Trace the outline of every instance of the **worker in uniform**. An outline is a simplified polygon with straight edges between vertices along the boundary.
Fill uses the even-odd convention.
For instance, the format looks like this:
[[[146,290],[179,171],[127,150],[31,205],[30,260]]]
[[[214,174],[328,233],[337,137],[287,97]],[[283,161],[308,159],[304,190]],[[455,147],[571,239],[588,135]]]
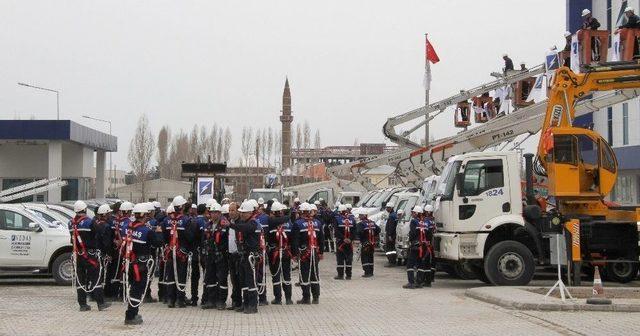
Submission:
[[[166,283],[167,287],[168,303],[168,308],[173,308],[177,305],[180,309],[186,307],[186,302],[185,293],[187,285],[187,280],[188,266],[191,259],[193,248],[198,231],[196,223],[182,213],[188,213],[190,206],[182,196],[176,196],[173,200],[174,212],[169,215],[169,220],[165,222],[163,230],[164,236],[164,240],[168,245],[166,249],[165,256],[167,261],[165,266],[167,277]]]
[[[324,239],[323,250],[325,252],[333,252],[331,232],[332,228],[333,216],[331,212],[327,208],[327,203],[322,199],[318,199],[320,200],[314,202],[314,204],[317,208],[318,212],[316,216],[316,219],[321,222],[323,230],[323,235]]]
[[[161,248],[161,252],[160,257],[158,261],[159,269],[158,294],[159,298],[164,304],[168,304],[169,300],[169,294],[168,296],[169,288],[169,277],[167,265],[168,262],[172,262],[173,261],[168,259],[172,252],[169,249],[169,241],[165,239]],[[171,226],[170,220],[175,216],[175,211],[174,206],[170,204],[166,209],[165,215],[159,223],[159,224],[163,230],[163,237],[164,235],[164,228]]]
[[[205,244],[207,231],[209,226],[210,220],[208,209],[213,203],[213,199],[208,199],[205,204],[199,204],[197,207],[197,215],[194,219],[198,228],[198,234],[196,238],[197,248],[193,253],[198,255],[199,264],[195,265],[191,267],[196,267],[200,269],[202,274],[206,274],[206,264],[207,266],[206,257]],[[206,281],[204,281],[201,302],[201,304],[205,304],[208,300]],[[192,299],[192,305],[197,305],[197,291],[196,293],[196,304],[193,303],[193,296]],[[198,271],[198,276],[201,274]],[[200,284],[196,284],[197,287]],[[193,280],[192,285],[193,287]]]
[[[562,66],[570,67],[571,43],[572,45],[572,36],[571,32],[567,31],[565,31],[564,35],[565,41],[565,45],[562,51],[564,52],[563,54],[567,56],[562,60],[563,62]]]
[[[283,211],[287,208],[282,204],[278,202],[271,203],[267,240],[268,244],[268,250],[269,266],[272,277],[274,300],[271,301],[272,304],[282,304],[282,292],[284,292],[285,302],[288,305],[293,304],[292,298],[291,275],[291,262],[293,255],[292,251],[296,248],[293,245],[292,225],[288,217]]]
[[[429,221],[425,216],[423,208],[417,204],[412,210],[412,219],[410,223],[409,236],[409,242],[410,248],[407,263],[407,273],[408,283],[402,287],[407,289],[420,288],[424,285],[431,286],[432,274],[430,262],[431,248],[431,240],[432,236],[430,232]]]
[[[264,206],[264,200],[260,197],[257,201],[253,200],[248,200],[256,209],[253,216],[254,220],[261,226],[260,241],[260,251],[261,257],[260,261],[256,266],[256,278],[258,289],[258,304],[262,306],[268,305],[266,285],[266,269],[267,265],[266,240],[266,235],[268,228],[269,216],[266,214]]]
[[[80,311],[88,311],[92,309],[87,303],[87,293],[90,293],[92,297],[98,304],[98,310],[102,311],[111,305],[104,301],[102,281],[101,277],[103,271],[101,263],[101,255],[100,248],[102,247],[99,240],[100,233],[100,229],[92,219],[86,215],[87,204],[80,200],[75,202],[73,208],[76,215],[70,221],[68,227],[70,234],[70,239],[73,250],[72,260],[74,269],[74,286],[76,286],[77,298],[80,307]]]
[[[140,305],[142,304],[142,298],[146,291],[150,286],[150,281],[153,276],[153,269],[154,261],[153,256],[156,248],[162,245],[162,227],[158,225],[154,229],[144,216],[148,216],[150,208],[149,204],[139,203],[134,206],[133,211],[135,218],[133,222],[128,225],[123,241],[125,253],[125,268],[124,273],[126,278],[125,301],[127,305],[127,309],[125,313],[125,325],[135,325],[142,324],[142,317],[138,314]]]
[[[192,222],[188,225],[196,228],[195,235],[189,249],[188,250],[190,254],[190,273],[188,276],[190,280],[190,288],[191,296],[187,303],[192,306],[197,306],[198,302],[198,298],[201,269],[200,256],[200,242],[202,241],[201,234],[196,218],[197,218],[197,205],[188,201],[183,207],[183,218],[187,221]]]
[[[435,280],[436,269],[435,267],[434,258],[433,239],[436,229],[435,221],[433,213],[434,209],[433,205],[427,203],[423,208],[425,219],[426,224],[427,222],[428,234],[428,240],[429,244],[428,249],[429,253],[425,268],[432,272],[427,272],[423,280],[423,285],[429,287]]]
[[[97,210],[92,225],[96,227],[97,231],[96,239],[98,247],[100,251],[102,272],[100,280],[103,290],[103,295],[106,301],[107,297],[107,284],[110,285],[110,281],[107,281],[107,271],[110,266],[110,261],[109,254],[112,242],[110,233],[111,229],[111,207],[107,204],[102,204]]]
[[[395,247],[396,239],[396,233],[398,218],[396,213],[394,210],[395,205],[393,201],[389,201],[385,206],[385,210],[387,213],[387,218],[385,226],[385,254],[389,262],[387,266],[391,267],[395,266],[396,256],[396,251]]]
[[[588,9],[583,9],[582,14],[583,21],[582,28],[584,30],[598,30],[600,24],[597,19],[593,17],[591,11]],[[591,37],[591,45],[592,61],[599,61],[600,57],[599,52],[600,41],[599,38]]]
[[[243,311],[242,296],[242,282],[240,278],[240,267],[241,255],[238,250],[238,246],[236,240],[236,233],[231,224],[240,220],[237,203],[231,201],[231,203],[223,205],[221,211],[222,215],[229,221],[228,238],[228,247],[229,255],[228,253],[229,276],[232,288],[231,295],[232,305],[226,309],[230,310]]]
[[[374,255],[377,238],[380,232],[380,227],[374,222],[368,219],[368,215],[364,210],[358,214],[360,220],[358,230],[361,246],[361,250],[360,255],[362,266],[364,273],[361,277],[372,277],[374,272]]]
[[[318,261],[322,259],[323,232],[321,223],[313,217],[313,206],[305,202],[300,205],[299,210],[301,212],[300,217],[295,223],[293,234],[295,243],[297,247],[297,256],[299,260],[300,284],[302,291],[302,299],[297,301],[298,304],[319,304],[320,289]]]
[[[335,217],[334,235],[336,240],[336,262],[337,276],[333,279],[340,280],[351,280],[352,276],[353,248],[352,238],[357,238],[357,230],[355,224],[355,219],[348,211],[345,205],[338,205],[337,213]]]
[[[228,262],[229,256],[228,244],[229,222],[227,218],[222,215],[222,205],[213,202],[209,205],[209,209],[208,215],[210,219],[207,229],[204,231],[205,241],[203,248],[206,252],[206,269],[205,276],[206,292],[208,296],[206,302],[202,305],[202,309],[209,309],[216,308],[223,311],[226,307],[226,301],[228,294],[228,281],[229,269]]]
[[[255,271],[261,257],[260,246],[260,235],[262,231],[260,225],[254,218],[255,206],[249,201],[244,201],[239,209],[240,216],[239,220],[230,224],[230,227],[235,231],[237,248],[240,254],[239,277],[242,284],[242,309],[235,310],[247,314],[252,314],[257,313],[257,293],[258,289],[256,284]]]
[[[504,60],[504,66],[503,71],[506,75],[508,73],[506,72],[513,71],[514,69],[514,65],[512,60],[506,53],[502,55],[502,59]]]
[[[116,214],[111,223],[111,229],[109,232],[109,238],[111,242],[107,248],[108,252],[107,256],[110,259],[106,282],[110,284],[106,294],[114,300],[122,299],[122,262],[124,254],[122,247],[122,228],[127,227],[130,222],[131,212],[133,209],[133,203],[125,201],[114,208]]]
[[[165,302],[165,289],[163,277],[164,265],[164,244],[159,247],[157,247],[154,255],[155,257],[155,274],[158,278],[158,301]],[[149,221],[152,225],[163,227],[163,224],[166,217],[166,213],[161,207],[161,203],[155,200],[152,204],[154,208],[153,216],[153,220]]]

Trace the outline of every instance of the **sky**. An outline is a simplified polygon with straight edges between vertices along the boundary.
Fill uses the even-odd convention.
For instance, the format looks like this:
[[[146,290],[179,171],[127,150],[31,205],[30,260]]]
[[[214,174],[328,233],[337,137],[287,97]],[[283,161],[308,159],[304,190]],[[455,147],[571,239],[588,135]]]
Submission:
[[[502,69],[502,53],[508,53],[516,63],[540,64],[550,46],[564,47],[565,2],[556,0],[412,0],[392,1],[364,0],[284,1],[170,1],[150,0],[128,1],[4,1],[0,5],[0,119],[56,119],[56,95],[16,85],[21,82],[60,90],[60,116],[108,133],[106,124],[84,119],[85,115],[111,120],[119,148],[112,158],[118,168],[128,167],[127,152],[138,117],[147,113],[155,136],[163,125],[190,130],[194,124],[230,126],[234,136],[232,158],[239,158],[241,129],[245,126],[280,128],[279,118],[285,76],[290,80],[294,122],[308,121],[313,129],[319,129],[323,146],[386,141],[381,129],[387,118],[424,105],[424,34],[428,33],[441,61],[432,66],[431,102],[490,80],[489,72]],[[432,134],[435,139],[456,133],[451,113],[432,121]]]

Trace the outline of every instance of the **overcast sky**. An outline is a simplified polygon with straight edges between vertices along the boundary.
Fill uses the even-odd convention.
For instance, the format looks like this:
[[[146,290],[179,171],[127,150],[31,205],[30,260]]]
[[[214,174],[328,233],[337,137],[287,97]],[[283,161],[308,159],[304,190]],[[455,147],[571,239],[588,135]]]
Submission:
[[[281,97],[285,76],[290,77],[294,122],[308,120],[312,128],[320,128],[323,145],[351,145],[356,137],[361,142],[380,142],[385,140],[381,128],[387,117],[424,105],[424,35],[426,31],[442,61],[433,66],[432,102],[491,79],[489,73],[502,67],[501,53],[508,52],[515,62],[525,61],[529,65],[542,63],[546,51],[554,44],[564,47],[565,1],[552,0],[526,1],[503,0],[469,1],[436,0],[392,1],[247,1],[6,1],[0,2],[0,119],[29,118],[55,119],[56,108],[55,95],[19,86],[16,82],[25,82],[61,90],[61,117],[107,131],[107,126],[80,118],[85,114],[112,120],[119,147],[113,161],[119,168],[127,165],[126,153],[137,118],[142,113],[149,115],[154,133],[167,123],[173,128],[191,129],[194,124],[231,126],[234,136],[234,157],[238,157],[241,128],[245,126],[280,128]],[[451,114],[435,120],[432,132],[437,139],[454,132]]]

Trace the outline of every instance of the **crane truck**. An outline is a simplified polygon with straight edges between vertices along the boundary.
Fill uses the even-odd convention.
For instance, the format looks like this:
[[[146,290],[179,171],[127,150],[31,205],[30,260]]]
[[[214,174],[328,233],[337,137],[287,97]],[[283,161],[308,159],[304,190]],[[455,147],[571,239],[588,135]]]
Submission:
[[[604,265],[610,279],[625,283],[636,278],[638,271],[638,226],[640,219],[640,208],[611,206],[603,200],[611,191],[616,181],[618,165],[614,151],[603,137],[591,129],[575,127],[572,123],[576,115],[576,102],[598,91],[627,90],[640,87],[640,64],[633,62],[615,62],[597,66],[586,66],[583,73],[577,74],[564,66],[556,70],[548,96],[535,163],[532,154],[525,155],[526,199],[522,202],[521,189],[521,158],[517,152],[480,152],[458,155],[450,158],[442,172],[438,193],[439,208],[435,215],[437,230],[434,240],[435,255],[438,260],[456,263],[464,262],[470,265],[480,280],[497,285],[526,285],[533,277],[536,266],[554,264],[556,259],[565,264],[574,284],[579,285],[582,266],[597,264]],[[537,198],[533,190],[533,173],[547,177],[549,200]]]

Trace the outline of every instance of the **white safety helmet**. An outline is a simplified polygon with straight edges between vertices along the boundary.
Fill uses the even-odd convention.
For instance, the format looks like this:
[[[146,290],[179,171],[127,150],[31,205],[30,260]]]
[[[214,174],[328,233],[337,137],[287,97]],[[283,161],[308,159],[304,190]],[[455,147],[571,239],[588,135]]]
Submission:
[[[214,200],[215,199],[209,198],[211,199],[207,199],[205,202],[206,207],[208,208],[215,203]]]
[[[591,12],[589,9],[583,9],[582,12],[582,17],[584,17],[592,13]]]
[[[564,36],[565,38],[571,36],[572,35],[571,32],[567,31],[565,31]]]
[[[323,198],[319,198],[318,201],[318,202],[322,202],[325,200]]]
[[[314,203],[315,206],[316,204],[316,206],[321,204],[322,203],[318,200],[317,199]]]
[[[335,206],[335,207],[339,207],[341,204],[341,202],[340,201],[336,201]]]
[[[253,208],[252,212],[253,211],[259,208],[259,206],[258,202],[254,199],[251,199],[244,203],[247,203],[253,207]]]
[[[340,204],[339,206],[338,204],[338,211],[341,212],[347,211],[347,209],[346,205],[344,205]]]
[[[398,217],[402,217],[403,213],[404,215],[404,211],[403,209],[399,209],[397,212]]]
[[[422,207],[418,205],[417,205],[413,207],[412,212],[417,213],[423,213],[424,211]]]
[[[299,209],[299,210],[304,212],[305,211],[310,211],[310,205],[306,202],[304,202],[300,204]]]
[[[161,203],[159,201],[155,201],[151,204],[153,204],[154,208],[159,208],[157,209],[161,208]]]
[[[135,205],[132,212],[135,214],[143,214],[148,212],[148,205],[145,203],[137,203],[139,204],[135,204]]]
[[[133,210],[134,204],[130,202],[126,201],[122,203],[119,209],[124,212],[131,211]]]
[[[173,198],[172,205],[174,205],[174,207],[181,207],[188,202],[186,200],[183,196],[179,195]]]
[[[148,203],[145,203],[146,208],[147,206],[147,212],[155,211],[155,207],[153,203],[154,202],[147,202]]]
[[[193,209],[197,209],[197,205],[195,204],[191,204],[191,208]]]
[[[625,13],[628,12],[632,12],[632,13],[634,12],[634,8],[630,6],[627,6],[625,9]]]
[[[352,210],[352,205],[348,203],[344,206],[346,206],[346,208],[350,210],[351,208]]]
[[[102,215],[106,214],[112,211],[109,205],[107,204],[103,204],[98,208],[97,213],[97,214]]]
[[[309,207],[309,209],[313,211],[317,211],[318,210],[316,204],[310,204]]]
[[[429,204],[425,205],[425,206],[423,210],[425,212],[433,212],[434,210],[433,206],[434,205]]]
[[[175,212],[175,209],[173,205],[169,205],[166,210],[166,213],[169,214],[170,214]]]
[[[86,211],[87,208],[87,204],[83,201],[79,200],[75,202],[73,206],[74,212],[76,212],[77,213]]]
[[[259,199],[258,197],[257,204],[260,205],[264,204],[264,200],[261,196]]]
[[[221,212],[222,208],[221,204],[215,203],[209,207],[207,208],[211,211],[216,212]]]
[[[271,210],[274,212],[282,211],[287,208],[281,203],[279,202],[274,202],[271,207]]]
[[[244,213],[253,212],[255,208],[249,201],[242,203],[238,211],[242,213]]]
[[[392,201],[390,201],[386,203],[385,207],[389,208],[393,208],[395,207],[395,203]]]
[[[221,210],[220,210],[222,214],[228,214],[229,212],[229,204],[224,204],[221,206]],[[224,203],[224,200],[223,201]]]
[[[228,204],[230,203],[230,199],[228,198],[223,198],[221,201],[222,204],[225,205],[223,204]]]
[[[294,197],[294,203],[299,203],[300,201],[300,199],[296,197],[295,199]]]

